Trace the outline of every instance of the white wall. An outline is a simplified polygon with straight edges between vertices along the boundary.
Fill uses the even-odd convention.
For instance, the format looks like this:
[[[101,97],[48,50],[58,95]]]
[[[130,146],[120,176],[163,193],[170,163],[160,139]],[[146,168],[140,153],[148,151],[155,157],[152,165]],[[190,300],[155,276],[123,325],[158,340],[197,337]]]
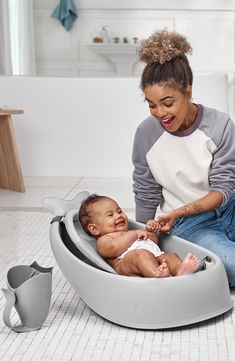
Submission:
[[[235,0],[183,0],[179,1],[173,0],[162,1],[158,0],[74,0],[78,14],[78,18],[73,27],[71,32],[66,32],[59,22],[51,18],[51,13],[60,1],[54,0],[34,0],[34,11],[37,67],[38,75],[45,76],[68,77],[72,76],[91,77],[116,77],[117,73],[113,64],[101,55],[96,54],[88,49],[87,45],[91,42],[93,37],[99,34],[102,25],[109,25],[111,38],[118,35],[121,39],[125,36],[132,38],[136,36],[141,39],[150,35],[153,31],[164,28],[177,31],[187,36],[193,47],[193,55],[189,58],[194,74],[201,75],[220,72],[228,74],[230,113],[235,114],[235,105],[234,101],[235,93]],[[143,64],[139,62],[133,68],[130,76],[139,77],[143,68]]]
[[[115,68],[104,58],[93,53],[87,47],[94,36],[99,35],[102,25],[108,25],[111,37],[118,36],[122,39],[125,35],[130,38],[136,36],[141,39],[150,35],[153,31],[167,27],[170,30],[176,30],[186,35],[192,44],[194,50],[192,58],[192,64],[195,71],[203,72],[208,71],[235,71],[234,49],[235,39],[234,29],[235,17],[235,0],[183,0],[179,1],[173,0],[167,0],[163,1],[155,0],[146,1],[142,0],[74,0],[78,14],[78,18],[71,32],[66,32],[57,20],[51,18],[51,14],[58,2],[57,0],[34,0],[34,6],[35,30],[38,71],[40,75],[71,76],[75,75],[88,76],[115,76]],[[142,68],[135,67],[133,75],[138,76]]]
[[[139,78],[48,78],[0,77],[0,104],[5,104],[10,108],[24,109],[24,114],[12,116],[24,176],[107,176],[130,177],[132,172],[131,156],[134,133],[139,123],[149,115],[148,107],[143,98],[139,85]],[[228,96],[227,77],[220,75],[195,77],[193,96],[194,101],[226,111],[228,107]]]
[[[109,25],[111,36],[144,38],[157,29],[167,28],[181,32],[189,38],[194,51],[190,61],[195,75],[226,73],[229,86],[225,86],[224,78],[217,83],[218,77],[196,77],[193,96],[195,101],[224,110],[227,109],[234,118],[235,110],[234,98],[235,70],[235,0],[167,0],[163,1],[157,0],[74,0],[78,13],[78,18],[71,32],[66,32],[57,20],[51,18],[51,13],[58,4],[60,0],[34,0],[34,11],[37,67],[38,73],[43,78],[0,78],[0,104],[6,104],[10,107],[24,109],[25,114],[14,116],[13,121],[24,175],[107,176],[130,176],[132,170],[131,152],[134,133],[138,123],[149,114],[138,86],[143,64],[138,63],[131,74],[132,78],[118,78],[114,66],[103,57],[95,54],[87,48],[94,35],[98,35],[102,25]]]

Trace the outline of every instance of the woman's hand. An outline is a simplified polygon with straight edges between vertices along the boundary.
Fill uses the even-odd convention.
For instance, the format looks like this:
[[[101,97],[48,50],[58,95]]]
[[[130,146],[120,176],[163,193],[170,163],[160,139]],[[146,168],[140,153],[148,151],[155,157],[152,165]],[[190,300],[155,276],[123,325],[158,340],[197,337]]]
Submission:
[[[169,232],[174,224],[177,218],[177,216],[175,212],[173,211],[171,211],[165,214],[160,214],[155,220],[159,225],[159,230],[162,232]]]
[[[160,223],[160,231],[165,232],[169,232],[174,224],[177,218],[194,216],[204,212],[206,212],[221,206],[222,200],[223,202],[223,197],[221,193],[216,191],[211,191],[205,196],[195,201],[185,205],[181,207],[160,215],[154,220]]]

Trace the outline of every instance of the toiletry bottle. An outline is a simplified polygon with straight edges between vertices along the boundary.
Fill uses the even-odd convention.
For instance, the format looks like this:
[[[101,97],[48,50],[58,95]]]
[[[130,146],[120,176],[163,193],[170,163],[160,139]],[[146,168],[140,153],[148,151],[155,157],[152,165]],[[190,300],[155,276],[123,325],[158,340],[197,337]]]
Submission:
[[[100,34],[101,37],[104,43],[108,43],[109,41],[109,36],[107,28],[109,27],[106,26],[102,26],[102,28]]]

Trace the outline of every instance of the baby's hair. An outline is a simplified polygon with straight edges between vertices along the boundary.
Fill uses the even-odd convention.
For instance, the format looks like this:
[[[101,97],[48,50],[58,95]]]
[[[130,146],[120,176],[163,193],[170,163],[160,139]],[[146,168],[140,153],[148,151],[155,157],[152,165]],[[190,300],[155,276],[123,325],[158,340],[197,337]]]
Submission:
[[[141,82],[141,87],[143,91],[146,86],[155,84],[162,85],[167,85],[177,89],[184,93],[187,87],[192,84],[193,80],[192,70],[191,69],[186,54],[191,54],[192,50],[191,46],[185,37],[175,32],[169,32],[165,30],[158,31],[152,34],[149,38],[142,41],[140,45],[139,54],[140,60],[141,60],[147,63],[142,75]]]
[[[83,228],[87,234],[92,235],[89,231],[88,229],[88,225],[91,223],[92,219],[90,214],[89,213],[89,205],[93,204],[101,200],[105,200],[110,199],[109,197],[95,194],[91,194],[83,201],[82,201],[78,214],[79,220]]]

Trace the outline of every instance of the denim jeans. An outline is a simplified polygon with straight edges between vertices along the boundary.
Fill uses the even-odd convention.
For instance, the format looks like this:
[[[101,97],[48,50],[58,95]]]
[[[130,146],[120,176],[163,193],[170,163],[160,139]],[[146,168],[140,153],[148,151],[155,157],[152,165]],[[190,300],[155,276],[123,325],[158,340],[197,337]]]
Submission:
[[[225,205],[212,211],[210,211],[194,216],[182,218],[177,220],[171,232],[171,234],[178,236],[210,250],[217,255],[218,255],[224,264],[227,274],[230,287],[235,287],[235,192]]]

